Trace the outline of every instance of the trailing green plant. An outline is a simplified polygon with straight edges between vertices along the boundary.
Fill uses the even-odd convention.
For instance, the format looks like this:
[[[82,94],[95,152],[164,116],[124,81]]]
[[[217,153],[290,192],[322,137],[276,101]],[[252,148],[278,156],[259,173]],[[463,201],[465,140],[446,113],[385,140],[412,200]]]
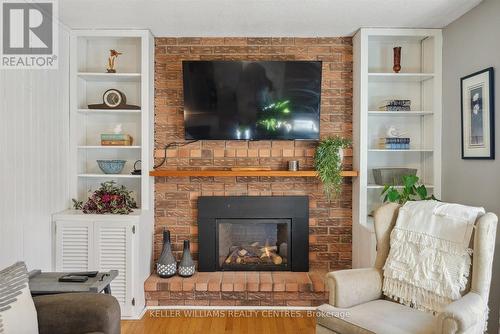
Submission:
[[[437,200],[433,195],[428,196],[428,191],[424,185],[419,182],[419,178],[415,175],[406,175],[402,176],[403,186],[399,189],[394,186],[386,184],[380,195],[384,197],[382,202],[392,202],[402,204],[406,203],[407,201],[424,200]]]
[[[74,208],[83,210],[83,213],[88,214],[104,214],[108,213],[115,214],[129,214],[138,206],[131,195],[132,191],[127,190],[123,185],[119,186],[115,184],[115,181],[108,181],[100,184],[100,188],[95,191],[87,200],[85,203],[74,199],[72,199]]]
[[[316,149],[314,160],[314,167],[318,173],[318,177],[323,184],[324,192],[328,200],[338,197],[341,193],[342,189],[343,178],[341,174],[342,170],[341,156],[339,150],[348,148],[351,144],[351,140],[336,136],[326,138],[321,141]]]

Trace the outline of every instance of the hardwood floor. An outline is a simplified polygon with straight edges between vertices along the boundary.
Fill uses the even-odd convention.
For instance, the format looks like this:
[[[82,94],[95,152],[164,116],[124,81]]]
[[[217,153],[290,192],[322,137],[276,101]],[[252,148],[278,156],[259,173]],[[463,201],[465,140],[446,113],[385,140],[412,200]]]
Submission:
[[[253,333],[264,334],[291,334],[295,333],[300,334],[315,334],[315,317],[310,313],[303,311],[261,311],[239,310],[153,310],[147,312],[141,320],[126,320],[122,321],[122,334],[197,334],[220,333],[249,334]]]

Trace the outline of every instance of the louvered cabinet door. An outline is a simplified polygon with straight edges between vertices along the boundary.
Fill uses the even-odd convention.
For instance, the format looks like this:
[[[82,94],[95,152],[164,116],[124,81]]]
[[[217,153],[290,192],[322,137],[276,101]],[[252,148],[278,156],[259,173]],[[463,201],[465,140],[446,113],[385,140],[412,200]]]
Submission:
[[[119,301],[121,308],[122,316],[132,316],[132,298],[133,300],[132,291],[133,286],[132,277],[132,258],[133,236],[133,225],[129,222],[114,222],[96,221],[94,225],[95,259],[97,270],[103,271],[118,270],[119,274],[111,283],[111,294]]]
[[[56,271],[69,272],[74,272],[91,270],[94,265],[93,260],[93,223],[89,221],[55,221],[55,228],[56,239],[55,246],[55,255]]]

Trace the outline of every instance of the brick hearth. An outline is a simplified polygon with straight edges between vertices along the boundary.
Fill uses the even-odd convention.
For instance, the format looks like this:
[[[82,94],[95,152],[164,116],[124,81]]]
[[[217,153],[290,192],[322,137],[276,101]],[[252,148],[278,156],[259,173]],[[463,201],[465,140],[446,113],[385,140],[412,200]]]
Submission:
[[[329,298],[324,281],[325,273],[319,272],[302,273],[298,272],[214,272],[208,273],[197,273],[189,278],[174,277],[167,279],[163,279],[154,274],[145,282],[146,300],[148,306],[190,305],[195,306],[315,306],[325,303]]]

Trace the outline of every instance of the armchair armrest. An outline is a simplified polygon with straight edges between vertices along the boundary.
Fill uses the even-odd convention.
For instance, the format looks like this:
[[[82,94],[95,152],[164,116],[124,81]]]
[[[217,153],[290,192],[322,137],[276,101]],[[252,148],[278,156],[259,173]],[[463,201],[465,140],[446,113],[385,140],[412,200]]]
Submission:
[[[109,295],[94,293],[66,293],[61,294],[38,296],[33,298],[37,312],[39,330],[39,334],[78,334],[89,333],[120,334],[120,308],[116,299]]]
[[[373,268],[364,268],[360,269],[343,270],[331,272],[327,274],[327,282],[330,294],[329,301],[330,304],[336,307],[347,308],[374,300],[379,299],[382,295],[382,273],[379,269]]]
[[[437,316],[438,333],[462,333],[474,326],[484,326],[484,312],[486,312],[486,305],[482,297],[478,294],[473,292],[466,293],[466,295],[446,306],[443,311],[439,312]]]

